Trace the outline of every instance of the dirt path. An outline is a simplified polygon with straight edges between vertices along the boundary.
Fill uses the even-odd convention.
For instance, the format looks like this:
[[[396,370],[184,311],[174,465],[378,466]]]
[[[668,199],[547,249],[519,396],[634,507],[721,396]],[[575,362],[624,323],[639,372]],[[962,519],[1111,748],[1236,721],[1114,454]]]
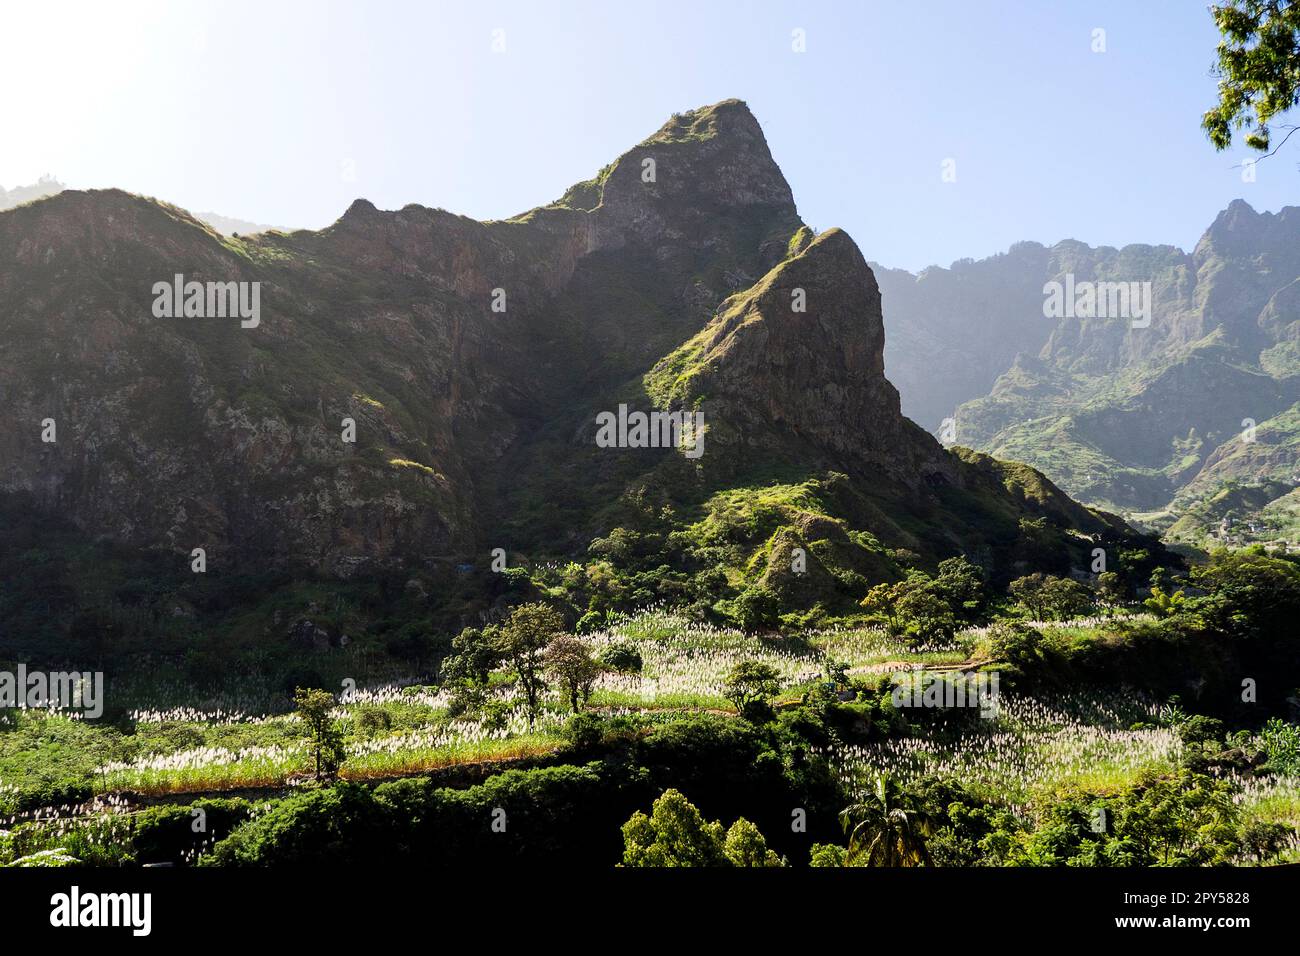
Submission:
[[[994,661],[969,659],[964,661],[939,663],[920,663],[913,661],[890,661],[871,664],[849,669],[848,674],[875,674],[892,673],[916,669],[939,672],[975,670]]]

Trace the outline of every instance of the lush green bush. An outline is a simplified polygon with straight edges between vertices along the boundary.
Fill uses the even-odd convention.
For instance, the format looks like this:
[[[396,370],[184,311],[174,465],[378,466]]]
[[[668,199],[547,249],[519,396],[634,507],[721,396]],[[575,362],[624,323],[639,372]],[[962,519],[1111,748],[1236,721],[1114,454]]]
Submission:
[[[1273,717],[1265,726],[1260,735],[1262,745],[1267,758],[1268,769],[1279,774],[1300,775],[1300,726]]]
[[[599,660],[603,665],[611,670],[623,673],[639,673],[643,665],[642,657],[635,645],[628,642],[617,642],[609,645],[602,650],[599,656]]]
[[[760,831],[748,820],[739,817],[727,831],[719,822],[707,821],[682,793],[670,788],[656,799],[650,814],[638,811],[621,827],[624,839],[623,867],[779,867],[784,865],[779,856],[769,849]]]
[[[926,846],[936,866],[1203,866],[1233,863],[1248,853],[1263,859],[1283,848],[1285,835],[1274,825],[1262,826],[1244,821],[1233,799],[1234,784],[1187,768],[1172,773],[1143,775],[1114,794],[1075,789],[1063,791],[1026,812],[982,800],[954,781],[928,779],[912,786],[909,799],[924,808],[934,827]]]

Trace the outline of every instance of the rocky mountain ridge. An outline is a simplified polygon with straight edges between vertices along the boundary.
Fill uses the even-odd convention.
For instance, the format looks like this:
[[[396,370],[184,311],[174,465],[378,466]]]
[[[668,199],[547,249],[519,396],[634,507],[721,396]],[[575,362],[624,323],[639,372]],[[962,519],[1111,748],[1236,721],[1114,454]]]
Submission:
[[[760,495],[764,487],[818,489],[815,499],[772,517],[808,548],[830,541],[824,575],[847,601],[871,578],[901,574],[897,554],[929,564],[953,553],[981,553],[994,573],[1009,574],[1017,559],[1022,519],[1046,518],[1061,537],[1061,553],[1130,534],[1118,519],[1081,508],[1033,471],[946,449],[901,414],[897,392],[885,377],[881,299],[873,273],[848,235],[833,229],[816,237],[803,223],[756,120],[743,102],[727,101],[681,115],[558,200],[506,221],[481,222],[419,205],[385,212],[360,199],[326,230],[225,237],[179,208],[119,191],[65,192],[0,214],[0,383],[8,409],[0,433],[0,489],[118,546],[186,556],[203,547],[211,567],[303,566],[328,576],[482,562],[493,547],[529,558],[580,557],[625,532],[657,541],[654,559],[702,567],[712,559],[703,544],[683,545],[728,496]],[[621,403],[640,409],[701,410],[708,450],[697,462],[672,449],[601,449],[592,440],[596,415]],[[254,328],[223,317],[160,318],[151,310],[152,288],[179,275],[195,283],[259,283],[261,315]],[[757,525],[726,539],[732,575],[718,595],[749,588],[770,561],[774,540]]]

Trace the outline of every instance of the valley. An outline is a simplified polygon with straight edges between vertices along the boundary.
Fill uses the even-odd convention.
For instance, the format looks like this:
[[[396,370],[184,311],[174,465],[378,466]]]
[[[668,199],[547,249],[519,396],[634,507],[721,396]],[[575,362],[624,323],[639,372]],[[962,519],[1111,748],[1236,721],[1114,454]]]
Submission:
[[[1260,866],[1300,862],[1300,666],[1291,625],[1300,609],[1300,560],[1255,540],[1289,528],[1295,374],[1289,309],[1296,215],[1229,208],[1192,256],[1170,247],[1016,246],[1005,256],[914,276],[870,266],[847,231],[809,228],[749,106],[731,99],[681,114],[557,200],[506,220],[480,221],[415,204],[387,212],[359,198],[327,229],[224,236],[177,206],[117,190],[61,191],[0,212],[0,370],[7,408],[0,434],[0,661],[103,678],[102,713],[63,703],[0,712],[0,864],[19,867],[499,865],[626,866]],[[1072,298],[1054,321],[1044,317],[1043,284],[1060,281]],[[197,321],[219,288],[241,321]],[[179,295],[195,286],[194,312],[156,307],[157,288]],[[1074,299],[1095,281],[1108,317]],[[954,442],[931,436],[950,417]]]

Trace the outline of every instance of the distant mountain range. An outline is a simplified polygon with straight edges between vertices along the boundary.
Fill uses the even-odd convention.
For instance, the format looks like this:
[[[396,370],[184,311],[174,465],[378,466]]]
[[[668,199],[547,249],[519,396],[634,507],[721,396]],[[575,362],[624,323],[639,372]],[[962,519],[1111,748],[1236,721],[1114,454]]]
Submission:
[[[1296,538],[1285,500],[1300,481],[1300,207],[1262,214],[1240,199],[1221,212],[1191,253],[1169,246],[1092,247],[1070,240],[1051,247],[1021,242],[1004,254],[914,274],[877,267],[886,320],[886,372],[900,389],[904,411],[933,431],[957,443],[1035,466],[1078,499],[1136,517],[1189,541]],[[1110,282],[1149,283],[1152,303],[1149,325],[1132,317],[1045,317],[1046,287]],[[1249,495],[1221,495],[1241,486],[1253,489]]]
[[[56,179],[47,175],[40,178],[36,183],[7,190],[0,186],[0,210],[12,208],[18,205],[58,193],[66,187]]]

